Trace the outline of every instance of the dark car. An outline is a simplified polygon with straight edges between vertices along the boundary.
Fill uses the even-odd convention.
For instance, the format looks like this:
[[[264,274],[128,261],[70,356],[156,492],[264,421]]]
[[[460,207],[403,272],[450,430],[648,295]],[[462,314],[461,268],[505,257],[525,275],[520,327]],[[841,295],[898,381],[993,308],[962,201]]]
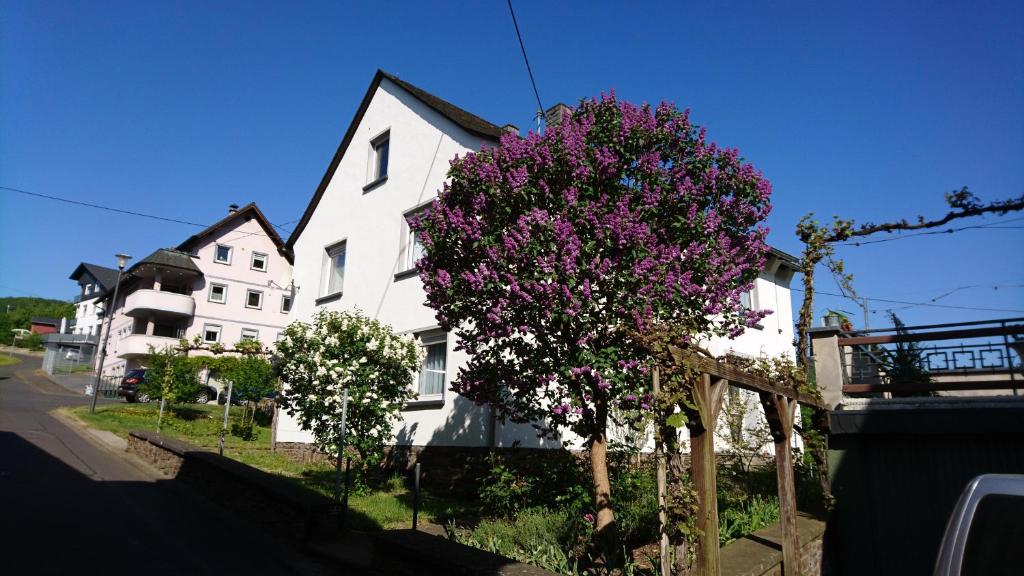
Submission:
[[[146,394],[138,391],[138,387],[145,379],[146,369],[135,369],[126,372],[122,379],[117,391],[117,395],[125,398],[127,402],[149,402],[151,398]]]
[[[118,389],[118,396],[124,397],[127,402],[139,402],[146,403],[152,400],[146,393],[138,391],[138,386],[144,381],[146,374],[146,369],[135,369],[128,372],[124,375]],[[203,404],[207,403],[216,397],[216,393],[215,389],[207,385],[203,385],[200,389],[195,400],[196,403]]]

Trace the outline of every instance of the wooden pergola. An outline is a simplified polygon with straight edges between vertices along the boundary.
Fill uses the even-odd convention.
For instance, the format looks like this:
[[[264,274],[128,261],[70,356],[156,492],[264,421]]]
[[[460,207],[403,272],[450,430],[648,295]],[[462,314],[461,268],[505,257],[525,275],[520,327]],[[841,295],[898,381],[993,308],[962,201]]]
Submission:
[[[717,505],[717,465],[714,444],[714,432],[726,389],[730,385],[758,393],[767,418],[774,444],[781,521],[783,536],[783,576],[796,576],[800,575],[800,545],[797,531],[795,485],[791,445],[794,421],[798,403],[822,407],[822,401],[812,395],[743,371],[735,366],[673,347],[669,351],[678,365],[687,365],[701,374],[693,390],[695,409],[691,411],[687,426],[690,436],[691,470],[698,501],[696,527],[699,532],[695,547],[696,556],[695,573],[700,576],[719,576],[721,572],[718,538],[719,524]],[[662,573],[668,574],[667,540],[662,537]],[[664,489],[663,472],[659,470],[659,501],[663,503]]]

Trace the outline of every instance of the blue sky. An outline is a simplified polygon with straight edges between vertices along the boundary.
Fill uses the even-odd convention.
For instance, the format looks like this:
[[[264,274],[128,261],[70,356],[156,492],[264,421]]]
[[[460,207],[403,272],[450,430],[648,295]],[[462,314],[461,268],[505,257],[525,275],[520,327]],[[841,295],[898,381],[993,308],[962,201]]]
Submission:
[[[505,1],[350,3],[335,2],[4,2],[0,13],[0,185],[202,223],[219,220],[230,203],[257,202],[272,221],[291,229],[309,200],[377,67],[383,68],[498,124],[531,125],[535,103]],[[520,2],[515,7],[543,103],[570,102],[614,88],[622,99],[657,102],[666,99],[688,108],[716,142],[738,149],[774,183],[771,243],[797,254],[794,225],[806,212],[872,221],[944,213],[942,193],[965,185],[987,200],[1021,195],[1024,185],[1024,3],[962,3],[650,3],[641,8],[610,3]],[[915,306],[898,312],[908,324],[1024,316],[1024,228],[993,228],[840,249],[863,296],[921,303],[956,288],[968,286],[934,303],[992,311]],[[71,298],[76,288],[67,277],[80,260],[111,265],[115,251],[144,256],[159,246],[174,246],[198,229],[0,192],[0,294]],[[858,311],[850,301],[823,295],[818,306]],[[885,324],[884,309],[902,306],[873,300],[872,325]],[[835,283],[823,276],[818,289],[837,293]],[[964,224],[995,223],[995,217]]]

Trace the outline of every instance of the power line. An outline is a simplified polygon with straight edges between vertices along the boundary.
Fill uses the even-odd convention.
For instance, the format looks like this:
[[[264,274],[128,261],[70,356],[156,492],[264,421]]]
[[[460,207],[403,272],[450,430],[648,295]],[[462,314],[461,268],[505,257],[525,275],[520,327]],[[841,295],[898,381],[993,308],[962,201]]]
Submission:
[[[938,308],[977,311],[1001,312],[1024,313],[1024,310],[1018,309],[994,308],[974,307],[937,304],[930,302],[912,302],[899,300],[869,297],[860,297],[868,301],[915,306],[921,306]],[[844,298],[850,298],[846,295],[814,290],[815,295],[823,295]],[[804,290],[799,288],[792,288],[792,291],[799,292],[804,292]]]
[[[117,208],[55,196],[38,193],[0,185],[0,189],[22,194],[86,207],[118,213],[175,223],[205,228],[207,225],[194,222],[139,212]]]
[[[967,226],[942,230],[925,231],[902,235],[894,237],[871,240],[851,242],[847,242],[840,244],[846,246],[860,246],[901,240],[924,235],[931,235],[950,234],[956,232],[975,229],[1019,229],[1022,227],[1016,226],[1000,226],[1003,224],[1020,221],[1024,220],[1024,217],[1001,220],[994,223]]]
[[[511,0],[507,0],[508,5],[513,22],[515,30],[521,49],[524,60],[529,76],[538,107],[537,118],[538,116],[538,123],[543,114],[544,108],[541,101],[530,63],[528,59],[527,54],[514,11]]]
[[[204,228],[208,228],[211,225],[184,220],[118,208],[51,195],[34,192],[6,186],[0,186],[0,189],[25,195],[35,197],[101,210],[162,221]],[[259,235],[269,237],[269,235],[259,232],[249,232],[244,235]],[[290,234],[283,226],[271,223],[275,227],[279,228]],[[289,224],[300,220],[296,219],[283,224]]]

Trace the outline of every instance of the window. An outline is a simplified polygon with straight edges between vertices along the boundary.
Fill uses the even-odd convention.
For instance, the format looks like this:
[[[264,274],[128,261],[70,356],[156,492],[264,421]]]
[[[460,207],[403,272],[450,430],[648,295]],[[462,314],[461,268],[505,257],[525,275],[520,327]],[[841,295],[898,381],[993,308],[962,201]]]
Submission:
[[[417,212],[411,213],[406,215],[406,223],[407,231],[406,247],[405,270],[411,270],[415,269],[416,262],[424,255],[424,249],[419,235],[411,228],[410,219],[417,216],[422,216],[424,212],[422,210]]]
[[[222,284],[211,284],[208,296],[208,301],[222,304],[226,303],[226,298],[227,286]]]
[[[419,335],[419,339],[426,353],[420,372],[418,382],[418,392],[420,399],[440,398],[443,394],[445,385],[446,365],[446,337],[445,333],[438,331]]]
[[[215,261],[219,263],[230,264],[231,260],[232,253],[232,249],[230,246],[222,245],[217,244],[215,250]]]
[[[292,297],[289,295],[283,295],[281,301],[281,306],[280,310],[282,313],[286,313],[290,312],[292,304]]]
[[[267,270],[268,258],[267,254],[255,252],[252,254],[251,265],[251,269],[259,271],[266,272]]]
[[[343,285],[346,255],[346,243],[342,242],[326,249],[326,262],[324,274],[325,278],[324,285],[324,295],[331,295],[341,293]]]
[[[93,290],[93,284],[90,283],[85,285],[85,294],[91,294]]]
[[[741,293],[740,299],[742,307],[746,310],[755,310],[755,304],[754,291],[752,290]]]
[[[218,343],[220,340],[222,327],[219,325],[205,324],[203,332],[203,341],[206,343]]]
[[[248,289],[246,297],[246,308],[262,309],[263,292],[258,290]]]
[[[371,160],[369,178],[370,183],[386,178],[388,174],[389,148],[390,131],[388,131],[371,141]]]
[[[258,330],[254,329],[246,328],[241,329],[241,341],[258,340]]]

